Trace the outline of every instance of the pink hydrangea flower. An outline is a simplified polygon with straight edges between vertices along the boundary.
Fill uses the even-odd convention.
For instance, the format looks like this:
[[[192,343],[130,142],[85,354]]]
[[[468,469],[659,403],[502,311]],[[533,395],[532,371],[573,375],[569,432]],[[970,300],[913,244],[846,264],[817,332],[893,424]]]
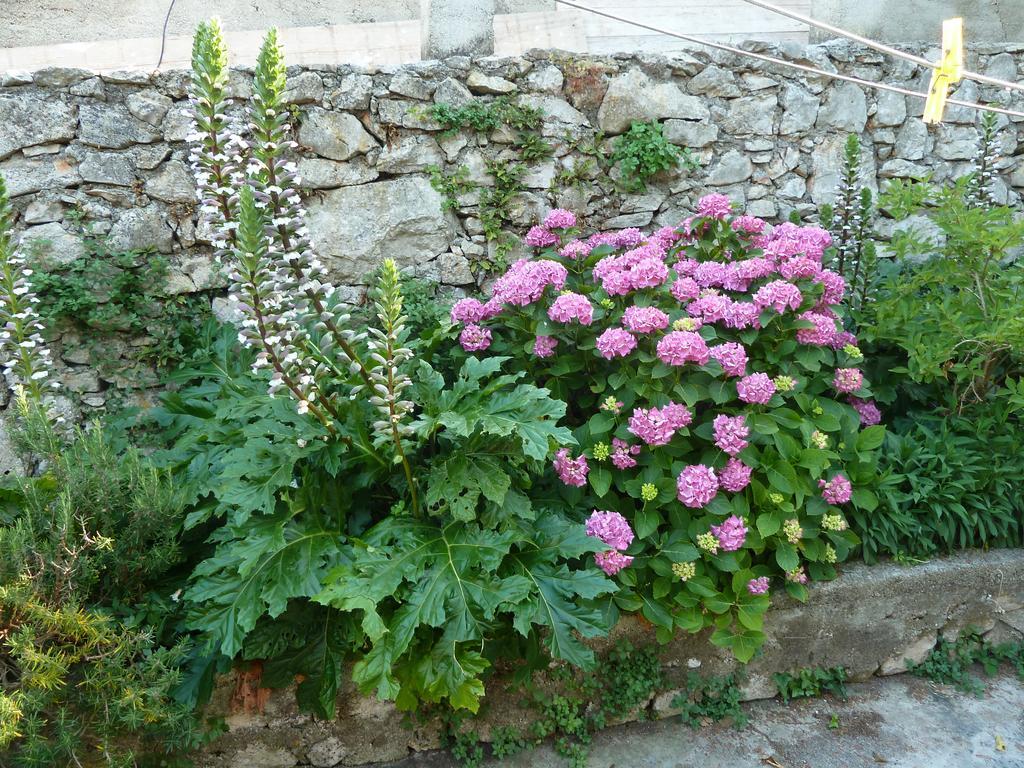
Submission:
[[[531,228],[528,232],[525,238],[525,243],[529,246],[537,248],[551,246],[557,244],[559,240],[558,236],[543,226],[538,225]]]
[[[830,504],[838,505],[848,502],[852,497],[852,485],[848,479],[841,474],[837,474],[830,481],[819,480],[819,487],[822,492],[822,498]]]
[[[767,223],[763,220],[754,216],[746,215],[742,215],[735,218],[732,222],[731,226],[734,231],[749,234],[760,234],[765,230]]]
[[[850,397],[849,402],[857,412],[860,418],[860,423],[864,426],[872,426],[881,423],[881,412],[874,401],[868,401],[854,397]]]
[[[596,340],[596,347],[599,353],[608,360],[618,357],[627,356],[637,345],[636,338],[625,329],[612,327],[605,330]]]
[[[697,209],[698,215],[707,218],[723,219],[731,213],[732,207],[731,201],[727,196],[720,194],[709,194],[699,199]]]
[[[700,464],[686,466],[677,478],[677,499],[686,506],[692,508],[701,508],[705,506],[717,495],[719,485],[715,470],[705,465]]]
[[[803,300],[803,296],[798,286],[783,280],[775,280],[759,288],[754,297],[754,303],[759,309],[772,308],[778,313],[784,313],[786,309],[795,310],[799,308]]]
[[[601,552],[595,553],[594,558],[596,564],[609,576],[613,576],[623,569],[629,566],[633,561],[633,557],[614,550],[608,550]]]
[[[568,275],[566,268],[557,262],[549,260],[523,260],[516,261],[505,274],[496,280],[492,292],[492,300],[500,305],[506,303],[522,307],[527,306],[539,300],[547,286],[552,286],[559,291],[563,288]]]
[[[468,352],[473,352],[486,350],[490,346],[492,339],[491,330],[474,324],[467,324],[460,333],[459,341],[464,350]]]
[[[627,520],[619,512],[593,510],[586,523],[586,535],[597,538],[612,548],[619,550],[626,550],[634,539],[635,535]]]
[[[759,577],[750,579],[747,584],[747,589],[750,594],[755,595],[760,595],[765,594],[769,591],[770,582],[769,578],[766,576]]]
[[[724,551],[735,551],[741,548],[745,541],[748,530],[745,525],[742,517],[731,515],[720,525],[712,525],[710,529],[712,534],[718,539],[720,549]]]
[[[535,339],[533,350],[534,355],[540,358],[546,358],[552,356],[558,345],[558,340],[554,337],[538,335]]]
[[[858,342],[857,338],[853,333],[844,330],[836,334],[830,346],[835,349],[841,349],[847,345],[858,346]]]
[[[833,382],[833,386],[838,392],[848,394],[856,391],[862,387],[864,382],[863,375],[859,369],[853,368],[840,368],[835,371]]]
[[[720,485],[722,489],[731,493],[737,493],[743,490],[749,485],[752,473],[752,468],[736,458],[730,458],[723,469],[718,473]]]
[[[733,302],[727,297],[714,292],[708,291],[699,298],[688,305],[687,312],[694,317],[698,317],[706,323],[713,323],[724,320],[731,311]]]
[[[574,459],[570,457],[568,449],[562,448],[557,452],[553,463],[555,470],[562,482],[569,486],[582,487],[586,485],[589,468],[586,456],[582,455]]]
[[[634,457],[642,451],[640,445],[631,445],[618,438],[612,439],[612,453],[611,460],[613,465],[620,470],[628,469],[636,466],[637,462]]]
[[[749,302],[737,301],[730,301],[725,310],[723,319],[726,326],[733,329],[760,328],[760,312],[754,303]]]
[[[655,307],[646,307],[630,306],[625,310],[622,321],[624,326],[635,333],[649,333],[665,329],[669,323],[669,317],[665,312]]]
[[[465,298],[455,303],[452,308],[450,314],[452,323],[477,323],[484,319],[487,313],[484,304],[474,298]]]
[[[772,275],[775,271],[775,267],[773,263],[767,259],[760,257],[756,257],[736,262],[735,267],[737,276],[747,280],[751,280],[763,278]]]
[[[798,316],[799,320],[813,324],[813,328],[802,328],[797,330],[797,340],[801,343],[816,346],[831,346],[837,334],[835,319],[819,312],[807,311]]]
[[[690,277],[681,277],[670,285],[670,291],[673,297],[682,304],[696,299],[700,294],[700,287],[695,280]]]
[[[701,263],[694,259],[681,256],[677,261],[673,267],[677,274],[682,277],[692,277]],[[699,286],[697,292],[699,295]]]
[[[737,391],[739,398],[745,402],[755,404],[767,404],[775,393],[776,389],[774,382],[764,373],[758,372],[743,377],[737,383]]]
[[[624,229],[612,234],[613,238],[613,244],[620,248],[633,248],[641,244],[645,239],[643,232],[639,229],[634,227]]]
[[[635,409],[629,420],[628,430],[650,446],[659,446],[668,444],[677,430],[689,424],[692,420],[692,415],[687,407],[673,402],[663,408]]]
[[[701,288],[721,287],[726,281],[731,272],[727,265],[717,262],[710,261],[701,263],[694,273],[693,278]]]
[[[587,257],[592,249],[587,243],[579,240],[572,240],[559,250],[560,255],[571,260],[576,260]]]
[[[669,422],[673,429],[678,430],[688,426],[692,422],[693,414],[686,405],[670,402],[661,408],[661,413]]]
[[[668,277],[669,272],[668,267],[660,258],[644,258],[631,267],[629,271],[630,283],[635,290],[657,287],[664,283]]]
[[[731,417],[720,413],[713,421],[713,426],[716,446],[729,455],[735,457],[750,444],[746,439],[749,435],[750,430],[746,423],[746,416],[742,415]]]
[[[565,209],[553,209],[548,213],[543,222],[543,226],[548,229],[567,229],[576,226],[577,220],[574,213]]]
[[[788,280],[805,279],[812,279],[818,276],[822,269],[820,262],[806,257],[795,257],[787,260],[779,266],[778,270],[781,276]]]
[[[726,376],[732,377],[745,375],[748,358],[746,351],[742,344],[734,342],[728,342],[708,348],[710,357],[720,363]]]
[[[710,354],[706,343],[700,335],[694,332],[686,331],[673,331],[661,338],[657,345],[657,357],[667,365],[680,366],[690,362],[703,365],[709,360]]]
[[[578,293],[568,292],[559,295],[548,309],[548,315],[551,320],[562,323],[568,323],[574,320],[585,326],[589,326],[593,320],[593,306],[586,297]]]
[[[837,305],[842,302],[846,291],[846,282],[842,276],[831,270],[824,269],[814,277],[814,282],[822,284],[824,288],[820,303],[827,305]]]

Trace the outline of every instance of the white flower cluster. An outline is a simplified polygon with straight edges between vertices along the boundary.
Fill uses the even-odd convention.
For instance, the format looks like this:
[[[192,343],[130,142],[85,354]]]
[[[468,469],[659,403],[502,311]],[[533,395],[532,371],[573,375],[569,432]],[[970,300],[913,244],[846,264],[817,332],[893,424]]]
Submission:
[[[13,214],[4,182],[0,177],[0,351],[4,376],[9,386],[43,405],[57,421],[62,421],[52,413],[52,391],[61,386],[54,378],[51,354],[42,335],[45,329],[35,308],[39,300],[33,291],[30,280],[32,273],[15,245],[13,230]]]
[[[267,35],[259,55],[253,79],[253,95],[246,114],[245,136],[230,129],[226,94],[227,57],[219,27],[214,22],[200,26],[194,45],[190,114],[193,120],[191,159],[198,189],[201,212],[214,233],[214,243],[229,278],[229,297],[242,313],[240,342],[258,351],[255,367],[271,370],[270,393],[286,391],[296,399],[298,412],[314,415],[331,431],[339,415],[332,396],[338,384],[348,386],[350,377],[357,376],[361,387],[376,388],[375,365],[365,365],[356,349],[367,335],[353,333],[321,260],[317,256],[306,225],[296,166],[287,155],[298,146],[290,138],[289,114],[283,99],[286,82],[284,63],[274,30]]]

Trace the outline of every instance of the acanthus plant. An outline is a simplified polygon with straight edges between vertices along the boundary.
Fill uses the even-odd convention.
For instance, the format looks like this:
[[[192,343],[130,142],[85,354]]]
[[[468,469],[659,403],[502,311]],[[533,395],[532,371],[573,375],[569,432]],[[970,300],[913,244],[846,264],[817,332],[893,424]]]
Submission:
[[[9,387],[34,403],[38,403],[53,421],[60,422],[64,419],[56,413],[53,391],[61,385],[53,376],[51,353],[42,335],[45,329],[36,309],[38,299],[31,284],[32,272],[14,240],[14,216],[4,179],[0,175],[0,358],[3,362],[3,373]]]
[[[505,358],[442,360],[406,328],[399,270],[387,259],[371,296],[371,317],[355,320],[341,305],[305,229],[284,99],[285,69],[275,33],[269,32],[258,57],[245,132],[230,132],[227,56],[217,23],[206,23],[196,32],[193,67],[194,164],[202,205],[230,281],[230,294],[242,315],[239,350],[226,339],[208,365],[184,377],[203,380],[168,396],[158,418],[175,444],[164,456],[189,486],[194,507],[185,525],[208,532],[213,554],[198,565],[186,594],[192,628],[202,633],[211,663],[221,658],[262,659],[266,684],[284,686],[300,674],[299,703],[323,716],[333,716],[343,660],[354,660],[354,682],[409,709],[426,700],[475,710],[483,693],[482,676],[497,655],[510,647],[537,660],[550,656],[587,666],[594,656],[580,638],[603,634],[610,628],[594,601],[614,588],[588,557],[603,548],[557,508],[547,509],[529,493],[555,449],[575,444],[568,430],[557,425],[566,407],[519,372],[503,373]]]
[[[533,380],[571,403],[568,419],[583,452],[562,448],[552,462],[565,505],[588,517],[587,532],[610,548],[594,559],[621,586],[613,601],[620,610],[640,612],[666,641],[679,629],[695,632],[713,626],[712,640],[746,662],[763,642],[762,622],[773,589],[784,584],[789,594],[805,600],[807,579],[828,579],[857,542],[844,519],[851,504],[869,510],[875,503],[876,456],[884,431],[858,364],[863,360],[854,337],[843,330],[841,314],[846,282],[821,262],[831,237],[823,229],[783,224],[770,230],[760,218],[733,215],[726,196],[702,197],[697,217],[647,235],[634,228],[577,239],[573,213],[556,209],[526,236],[536,257],[518,262],[495,282],[490,300],[465,299],[452,309],[452,320],[461,324],[461,345],[477,354],[516,355]]]
[[[829,267],[845,279],[847,286],[846,305],[856,314],[868,300],[877,263],[876,245],[871,238],[871,227],[874,215],[874,203],[872,191],[862,181],[860,138],[855,134],[850,134],[845,144],[839,182],[837,186],[834,203],[821,206],[821,223],[832,235],[832,246],[826,251],[825,260]]]

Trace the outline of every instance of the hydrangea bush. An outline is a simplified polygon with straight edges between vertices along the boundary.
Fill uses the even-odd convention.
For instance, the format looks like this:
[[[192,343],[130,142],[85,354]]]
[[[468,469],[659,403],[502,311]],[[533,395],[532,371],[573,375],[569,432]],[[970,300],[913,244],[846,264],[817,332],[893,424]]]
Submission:
[[[517,357],[536,383],[547,388],[570,404],[567,416],[581,449],[559,449],[552,466],[563,500],[587,519],[585,531],[608,547],[594,559],[621,586],[613,601],[618,609],[640,612],[666,640],[679,628],[694,632],[713,626],[712,640],[747,661],[763,640],[762,621],[774,590],[783,587],[797,599],[805,599],[808,579],[828,579],[857,542],[844,517],[851,504],[872,508],[877,449],[884,435],[869,387],[857,365],[863,360],[855,338],[843,328],[841,304],[846,287],[842,278],[821,264],[831,236],[820,228],[784,224],[771,228],[758,218],[734,214],[726,196],[702,197],[696,217],[647,235],[635,228],[578,238],[574,214],[556,209],[526,236],[535,257],[518,261],[494,283],[489,300],[463,299],[451,309],[463,348],[474,353]]]

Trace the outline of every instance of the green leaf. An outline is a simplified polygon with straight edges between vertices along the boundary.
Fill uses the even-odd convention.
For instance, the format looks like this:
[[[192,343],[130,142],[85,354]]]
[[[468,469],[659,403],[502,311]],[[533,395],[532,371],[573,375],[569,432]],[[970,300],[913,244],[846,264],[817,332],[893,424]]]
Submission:
[[[577,637],[589,638],[601,636],[610,630],[603,614],[593,599],[616,591],[616,586],[594,566],[579,570],[570,569],[567,564],[558,561],[563,557],[576,557],[595,550],[602,545],[591,537],[586,536],[584,527],[550,513],[538,517],[531,545],[513,557],[515,572],[529,579],[532,585],[531,593],[516,609],[514,627],[526,637],[532,624],[547,628],[545,642],[552,655],[581,667],[590,667],[594,661],[593,651]]]
[[[497,572],[517,535],[514,531],[485,531],[474,525],[456,521],[443,526],[402,518],[389,518],[376,525],[355,552],[352,564],[333,571],[324,589],[313,599],[343,611],[358,610],[364,613],[363,627],[383,624],[387,633],[369,632],[373,647],[353,668],[353,678],[365,693],[375,689],[384,698],[395,698],[411,689],[420,694],[429,693],[429,701],[449,700],[453,706],[473,707],[482,685],[478,679],[481,660],[474,655],[497,611],[512,610],[530,594],[532,584],[520,574],[501,578]],[[444,642],[432,652],[439,665],[402,680],[412,663],[410,653],[420,630],[443,628]]]
[[[886,432],[886,428],[882,425],[874,425],[864,429],[858,434],[856,448],[858,452],[863,451],[871,451],[881,446],[884,440]]]
[[[604,497],[608,492],[610,488],[612,480],[611,472],[606,468],[598,466],[591,469],[588,478],[591,486],[598,497]]]
[[[478,503],[481,496],[498,505],[502,504],[511,486],[511,478],[501,467],[500,463],[492,457],[484,454],[458,453],[443,461],[435,461],[428,478],[425,502],[432,507],[446,506],[456,520],[470,521],[476,518]]]
[[[641,539],[646,538],[656,532],[662,521],[661,517],[656,508],[648,506],[645,506],[638,511],[635,521],[635,532],[637,537]]]
[[[313,596],[320,592],[327,570],[343,561],[340,531],[321,526],[312,513],[291,518],[290,514],[252,517],[244,524],[226,527],[216,534],[221,541],[212,557],[200,563],[195,570],[185,598],[191,603],[189,626],[205,633],[211,642],[226,656],[233,657],[238,653],[246,636],[264,614],[274,617],[283,613],[290,599]]]
[[[756,519],[756,527],[762,538],[766,538],[778,532],[781,527],[781,515],[777,515],[773,513],[761,513]]]
[[[771,465],[767,471],[767,476],[770,484],[779,491],[787,495],[795,493],[798,481],[794,467],[784,460],[780,458]]]
[[[786,571],[792,571],[799,567],[799,557],[795,547],[789,543],[783,542],[779,542],[775,551],[776,561],[780,568]]]

